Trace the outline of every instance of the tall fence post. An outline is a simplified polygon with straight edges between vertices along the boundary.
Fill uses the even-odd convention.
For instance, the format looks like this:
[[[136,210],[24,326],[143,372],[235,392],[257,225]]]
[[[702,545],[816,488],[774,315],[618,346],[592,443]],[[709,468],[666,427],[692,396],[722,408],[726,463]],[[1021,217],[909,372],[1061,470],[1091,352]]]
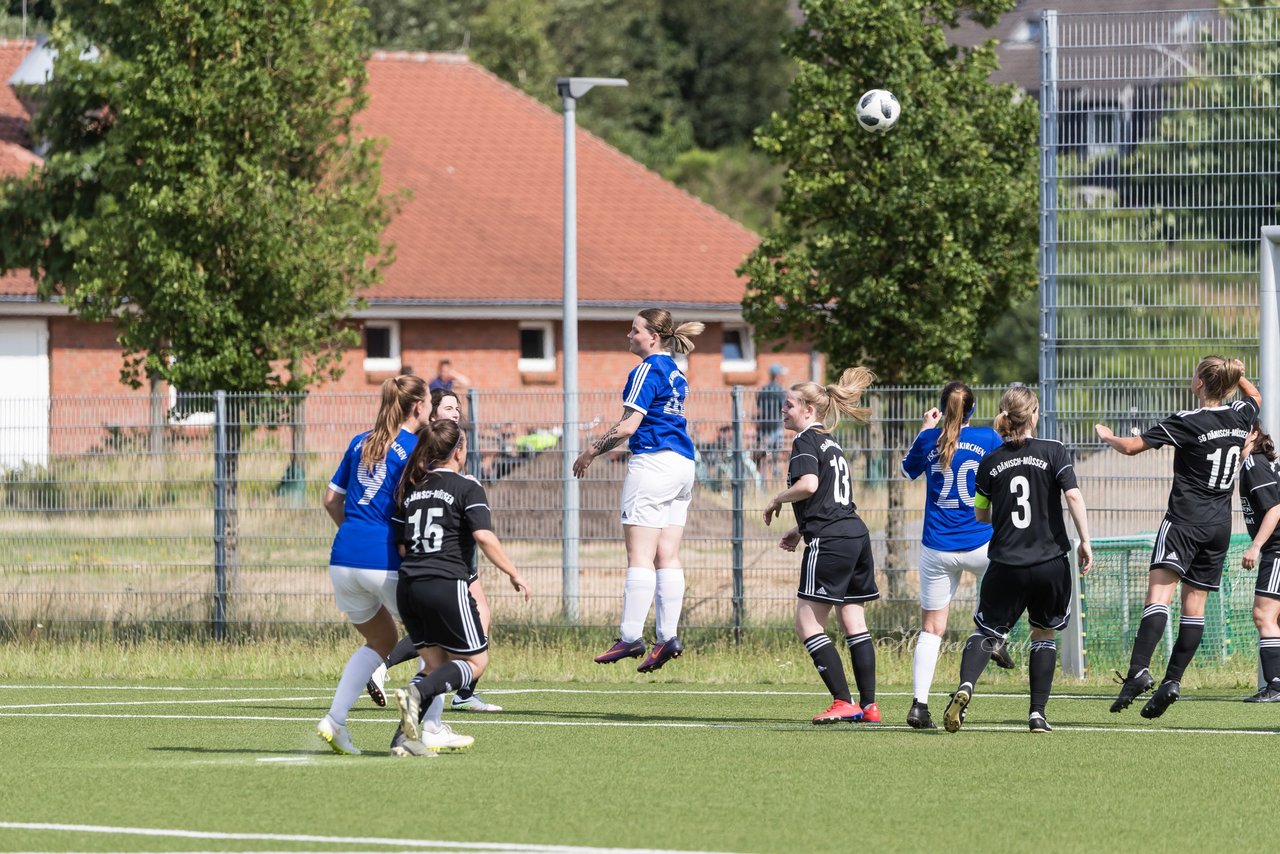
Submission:
[[[481,476],[481,466],[479,442],[479,398],[475,389],[467,389],[468,414],[467,429],[468,455],[467,453],[468,472],[478,480]]]
[[[743,423],[742,386],[734,385],[732,391],[733,454],[731,493],[732,497],[732,589],[733,631],[735,644],[740,643],[744,620],[745,597],[744,576],[744,485],[745,477]]]
[[[1064,673],[1079,678],[1086,676],[1086,657],[1084,628],[1081,601],[1081,580],[1079,571],[1078,550],[1079,541],[1072,539],[1069,560],[1072,578],[1072,588],[1070,606],[1074,617],[1062,631],[1061,667]]]
[[[213,632],[215,640],[224,640],[226,635],[226,612],[227,598],[226,565],[227,479],[227,443],[226,420],[227,416],[226,391],[215,391],[214,468],[214,570]]]

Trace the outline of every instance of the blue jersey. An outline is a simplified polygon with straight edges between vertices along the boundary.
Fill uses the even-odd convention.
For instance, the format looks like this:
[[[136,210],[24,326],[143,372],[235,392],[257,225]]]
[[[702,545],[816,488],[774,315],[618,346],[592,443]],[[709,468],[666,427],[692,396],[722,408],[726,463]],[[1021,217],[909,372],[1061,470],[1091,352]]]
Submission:
[[[937,427],[921,431],[902,463],[902,471],[912,480],[927,472],[927,496],[922,538],[923,545],[934,550],[951,552],[972,550],[988,542],[992,535],[992,525],[976,521],[974,513],[975,479],[980,459],[1004,443],[992,428],[966,426],[961,429],[949,469],[943,470],[939,461],[938,441],[942,430]]]
[[[400,560],[391,520],[396,508],[394,496],[406,463],[417,442],[416,434],[401,429],[389,446],[385,459],[378,462],[372,471],[361,463],[361,449],[368,432],[359,434],[353,438],[329,485],[330,489],[344,495],[344,519],[334,539],[329,564],[357,568],[395,570],[399,568]]]
[[[673,451],[691,460],[695,458],[693,443],[688,435],[685,416],[685,403],[688,393],[688,382],[672,358],[667,353],[659,353],[648,357],[631,371],[623,391],[623,406],[645,414],[641,424],[629,440],[629,450],[634,454],[649,453],[666,450]]]

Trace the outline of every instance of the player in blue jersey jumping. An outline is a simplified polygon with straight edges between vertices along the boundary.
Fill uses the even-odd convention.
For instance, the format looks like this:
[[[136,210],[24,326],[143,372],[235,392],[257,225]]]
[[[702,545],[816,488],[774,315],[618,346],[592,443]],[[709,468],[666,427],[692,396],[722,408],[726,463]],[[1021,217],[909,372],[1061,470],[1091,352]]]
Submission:
[[[628,559],[624,589],[620,636],[612,647],[594,659],[599,664],[645,655],[646,646],[641,634],[651,603],[655,603],[656,644],[638,667],[639,672],[653,672],[684,651],[677,635],[685,585],[679,551],[695,478],[694,447],[686,426],[685,407],[689,386],[671,354],[686,354],[695,349],[691,337],[702,333],[705,324],[692,321],[676,325],[665,309],[645,309],[634,318],[628,337],[629,351],[643,360],[629,375],[623,391],[623,413],[618,422],[584,451],[573,464],[574,476],[582,478],[594,459],[627,441],[631,453],[623,486],[621,515]]]
[[[395,506],[395,491],[404,468],[418,441],[415,433],[426,417],[427,385],[419,376],[403,375],[383,381],[378,414],[373,429],[356,435],[350,443],[324,497],[324,507],[338,528],[331,550],[329,570],[337,605],[367,641],[346,663],[328,713],[317,725],[317,733],[338,754],[359,754],[346,727],[347,715],[374,672],[394,646],[398,638],[396,598],[400,557],[390,522]]]
[[[924,473],[927,489],[920,561],[919,595],[922,612],[922,626],[915,648],[913,666],[914,697],[906,722],[916,729],[935,729],[928,706],[928,698],[947,623],[949,607],[964,572],[971,572],[979,583],[988,566],[987,546],[992,534],[992,525],[974,519],[975,475],[981,459],[1003,443],[998,433],[990,428],[969,425],[976,406],[972,390],[962,382],[951,382],[944,387],[939,406],[924,413],[921,429],[902,463],[902,472],[913,481]],[[1003,644],[993,650],[993,658],[1000,667],[1013,668],[1013,662]]]

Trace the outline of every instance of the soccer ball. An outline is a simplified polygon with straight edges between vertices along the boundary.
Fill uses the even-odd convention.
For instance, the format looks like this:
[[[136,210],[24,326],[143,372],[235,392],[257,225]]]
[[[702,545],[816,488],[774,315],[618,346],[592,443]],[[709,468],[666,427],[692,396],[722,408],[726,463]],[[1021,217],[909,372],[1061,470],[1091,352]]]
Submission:
[[[856,112],[858,123],[865,131],[878,134],[887,132],[893,128],[899,119],[901,108],[899,102],[891,92],[881,89],[872,89],[863,94],[859,99]]]

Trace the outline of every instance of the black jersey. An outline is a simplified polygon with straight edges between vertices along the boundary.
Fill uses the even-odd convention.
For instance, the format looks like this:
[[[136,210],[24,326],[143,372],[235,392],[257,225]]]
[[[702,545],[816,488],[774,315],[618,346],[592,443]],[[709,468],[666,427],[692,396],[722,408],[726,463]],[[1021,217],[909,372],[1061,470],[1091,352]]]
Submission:
[[[1240,474],[1239,493],[1245,522],[1250,538],[1256,537],[1263,518],[1269,510],[1280,503],[1280,478],[1277,474],[1275,465],[1269,462],[1263,454],[1254,453],[1244,461]],[[1280,550],[1280,525],[1263,544],[1262,552],[1273,554]]]
[[[988,557],[992,561],[1014,566],[1030,566],[1057,559],[1070,551],[1070,544],[1064,523],[1061,497],[1063,492],[1078,487],[1070,454],[1060,442],[1031,438],[1019,446],[1001,445],[980,461],[975,480],[977,494],[986,500],[991,508],[993,535],[988,547]]]
[[[815,537],[857,537],[869,533],[865,523],[858,517],[853,499],[849,466],[839,445],[831,435],[812,426],[796,435],[793,442],[788,470],[788,487],[808,473],[817,476],[819,483],[817,491],[810,497],[793,504],[798,527],[805,541],[809,542]]]
[[[430,472],[423,482],[414,484],[407,491],[392,520],[398,544],[405,545],[405,555],[400,566],[400,576],[411,578],[439,578],[469,580],[475,549],[474,531],[491,529],[491,517],[484,488],[472,478],[447,469],[437,469]]]
[[[1245,398],[1228,405],[1180,412],[1161,421],[1144,432],[1141,437],[1150,447],[1175,446],[1174,478],[1169,497],[1167,515],[1172,521],[1193,525],[1230,525],[1230,497],[1239,466],[1243,443],[1258,413],[1258,407],[1251,398]]]

